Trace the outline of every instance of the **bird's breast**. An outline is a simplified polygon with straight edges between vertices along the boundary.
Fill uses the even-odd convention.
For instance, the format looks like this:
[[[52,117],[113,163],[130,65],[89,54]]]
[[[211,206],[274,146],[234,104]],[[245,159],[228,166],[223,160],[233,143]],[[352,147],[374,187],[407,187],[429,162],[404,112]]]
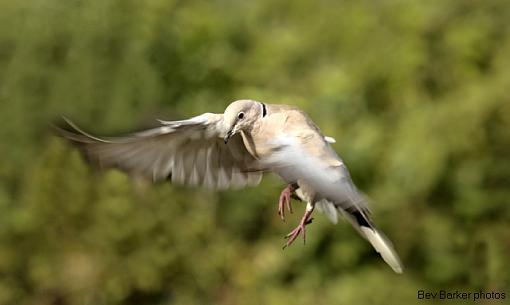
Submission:
[[[277,151],[281,148],[274,140],[276,136],[271,130],[262,130],[257,132],[242,132],[242,136],[244,144],[246,148],[251,155],[258,160],[262,162],[266,160]]]

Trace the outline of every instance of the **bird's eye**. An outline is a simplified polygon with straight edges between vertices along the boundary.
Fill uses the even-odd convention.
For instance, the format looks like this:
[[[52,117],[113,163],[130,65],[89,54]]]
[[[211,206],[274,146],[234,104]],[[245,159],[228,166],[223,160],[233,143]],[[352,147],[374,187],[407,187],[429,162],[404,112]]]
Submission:
[[[243,119],[244,117],[244,112],[239,112],[238,115],[238,119]]]

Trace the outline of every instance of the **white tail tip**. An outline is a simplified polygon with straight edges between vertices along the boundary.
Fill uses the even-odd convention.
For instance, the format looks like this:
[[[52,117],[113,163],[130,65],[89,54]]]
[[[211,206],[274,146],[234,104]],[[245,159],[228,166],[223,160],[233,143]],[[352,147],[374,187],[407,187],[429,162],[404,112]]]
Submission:
[[[397,273],[399,274],[403,273],[403,267],[398,256],[393,248],[391,243],[382,233],[377,231],[375,228],[373,229],[364,226],[360,227],[360,228],[363,233],[374,248],[381,256],[386,263]]]

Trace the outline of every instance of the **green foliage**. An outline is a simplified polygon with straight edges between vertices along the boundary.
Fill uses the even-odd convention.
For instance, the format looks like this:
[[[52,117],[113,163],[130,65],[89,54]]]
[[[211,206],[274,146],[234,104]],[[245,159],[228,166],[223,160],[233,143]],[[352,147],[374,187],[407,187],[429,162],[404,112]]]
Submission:
[[[417,299],[417,290],[505,291],[510,298],[510,231],[506,228],[510,218],[510,100],[510,40],[508,28],[510,5],[505,0],[443,1],[227,1],[110,0],[102,1],[6,1],[0,1],[0,155],[0,304],[287,304],[429,304]],[[337,139],[336,149],[349,166],[355,181],[373,200],[374,219],[393,241],[408,270],[397,277],[345,221],[334,227],[319,214],[309,228],[305,248],[298,243],[282,252],[283,237],[296,223],[303,206],[295,203],[295,212],[283,225],[276,214],[276,202],[283,183],[269,175],[258,188],[217,193],[165,184],[150,186],[116,171],[98,172],[88,167],[78,153],[50,133],[50,123],[61,114],[72,118],[92,132],[110,134],[155,125],[154,118],[178,119],[204,112],[221,112],[229,102],[242,98],[260,99],[270,103],[290,103],[305,109],[327,134]]]

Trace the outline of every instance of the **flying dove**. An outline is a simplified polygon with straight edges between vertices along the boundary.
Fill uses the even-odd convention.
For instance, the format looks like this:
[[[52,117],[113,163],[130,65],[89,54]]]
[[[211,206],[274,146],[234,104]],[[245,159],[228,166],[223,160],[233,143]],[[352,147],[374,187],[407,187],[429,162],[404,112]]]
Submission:
[[[237,188],[258,185],[264,172],[273,172],[289,184],[280,194],[278,212],[283,221],[285,216],[285,206],[292,213],[291,197],[306,202],[306,210],[297,227],[288,234],[284,248],[292,244],[300,234],[305,242],[305,226],[311,223],[314,207],[326,214],[327,218],[336,224],[338,212],[344,216],[363,237],[370,242],[386,263],[397,273],[403,273],[403,267],[390,241],[374,226],[366,201],[352,181],[346,165],[330,146],[334,139],[324,136],[308,115],[296,107],[285,105],[272,105],[252,100],[239,100],[230,104],[223,114],[205,113],[186,120],[174,121],[160,121],[162,126],[121,137],[98,138],[83,131],[66,118],[69,130],[59,129],[60,133],[79,147],[87,158],[104,168],[115,167],[132,174],[145,176],[155,181],[169,180],[174,183],[218,189]]]

